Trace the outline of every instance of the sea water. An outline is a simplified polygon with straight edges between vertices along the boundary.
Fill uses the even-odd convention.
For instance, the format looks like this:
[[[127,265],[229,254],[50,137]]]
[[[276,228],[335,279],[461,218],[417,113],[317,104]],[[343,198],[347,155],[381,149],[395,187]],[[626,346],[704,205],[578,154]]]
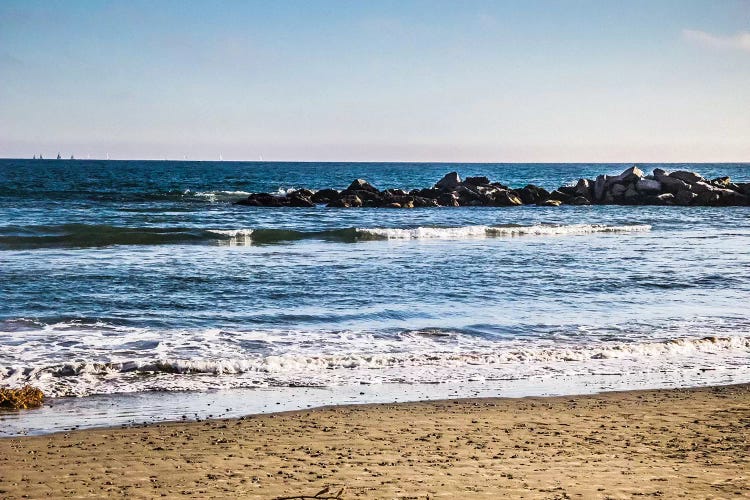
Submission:
[[[373,400],[490,395],[560,394],[622,388],[671,387],[750,382],[750,207],[561,206],[479,207],[410,209],[258,208],[232,204],[253,192],[285,192],[299,188],[346,188],[352,180],[363,177],[380,189],[430,187],[447,172],[487,176],[515,188],[531,183],[550,189],[601,173],[618,174],[630,164],[437,164],[0,160],[0,386],[37,385],[58,404],[83,408],[106,397],[108,415],[156,416],[132,401],[186,401],[178,411],[191,411],[191,402],[218,397],[248,411],[254,401],[278,400],[284,409],[330,402]],[[698,164],[694,165],[638,165],[643,169],[694,170],[709,178],[725,174],[738,181],[750,181],[750,164]],[[0,425],[6,431],[18,421],[7,415]]]

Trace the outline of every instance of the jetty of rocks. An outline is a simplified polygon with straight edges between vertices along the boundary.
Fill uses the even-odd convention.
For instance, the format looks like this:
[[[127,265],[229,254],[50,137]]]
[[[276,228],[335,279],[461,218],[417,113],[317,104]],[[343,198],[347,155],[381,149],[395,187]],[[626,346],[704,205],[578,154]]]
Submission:
[[[580,179],[574,184],[562,186],[550,192],[531,183],[521,188],[512,188],[483,176],[461,178],[457,172],[448,173],[432,187],[407,191],[400,189],[379,190],[363,179],[357,179],[343,191],[328,188],[315,191],[307,189],[294,190],[285,194],[255,193],[235,203],[241,205],[263,207],[313,207],[319,204],[340,208],[363,207],[401,208],[430,207],[489,206],[501,207],[527,205],[549,206],[572,205],[669,205],[692,206],[750,206],[750,183],[733,183],[729,177],[721,177],[709,180],[694,172],[680,170],[669,173],[657,168],[648,176],[639,167],[633,166],[616,176],[600,175],[594,179]]]

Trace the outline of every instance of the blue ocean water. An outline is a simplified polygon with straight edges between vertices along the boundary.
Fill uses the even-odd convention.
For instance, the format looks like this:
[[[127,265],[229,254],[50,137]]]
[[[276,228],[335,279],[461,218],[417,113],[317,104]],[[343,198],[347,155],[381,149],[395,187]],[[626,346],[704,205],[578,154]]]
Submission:
[[[238,388],[339,387],[379,384],[433,384],[479,382],[498,391],[517,383],[559,386],[562,393],[577,380],[605,389],[614,379],[634,388],[750,381],[750,207],[560,206],[430,208],[409,210],[245,207],[231,203],[254,191],[280,192],[298,188],[345,188],[354,178],[364,178],[379,187],[417,188],[431,186],[447,172],[486,176],[517,188],[531,182],[549,189],[602,173],[617,174],[630,164],[431,164],[0,160],[0,387],[31,383],[56,396]],[[698,164],[694,165],[638,165],[643,169],[692,169],[708,177],[727,175],[738,181],[750,181],[750,164]]]

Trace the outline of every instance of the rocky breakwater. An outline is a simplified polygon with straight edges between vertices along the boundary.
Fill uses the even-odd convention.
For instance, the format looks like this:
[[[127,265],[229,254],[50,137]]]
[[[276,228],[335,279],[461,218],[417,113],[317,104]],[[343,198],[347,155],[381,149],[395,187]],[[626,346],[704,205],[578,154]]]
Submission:
[[[235,203],[241,205],[263,207],[313,207],[320,204],[340,208],[365,207],[400,208],[477,206],[509,206],[532,205],[544,206],[577,205],[669,205],[692,206],[750,206],[750,183],[732,183],[728,176],[709,180],[694,172],[682,171],[668,172],[656,168],[651,175],[646,175],[636,165],[615,176],[600,175],[594,179],[580,179],[574,184],[561,186],[551,191],[531,184],[515,189],[481,176],[467,178],[462,180],[457,172],[448,173],[432,187],[407,191],[396,189],[379,190],[363,179],[357,179],[343,191],[328,188],[316,191],[301,189],[282,194],[256,193]]]

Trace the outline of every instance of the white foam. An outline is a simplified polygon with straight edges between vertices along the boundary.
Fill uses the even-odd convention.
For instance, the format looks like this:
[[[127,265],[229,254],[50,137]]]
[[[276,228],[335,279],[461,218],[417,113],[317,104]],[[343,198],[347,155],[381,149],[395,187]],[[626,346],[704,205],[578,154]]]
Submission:
[[[456,227],[421,227],[404,229],[400,228],[357,228],[359,232],[386,239],[462,239],[496,237],[560,235],[580,235],[596,233],[621,233],[651,231],[651,225],[624,225],[616,226],[592,224],[573,224],[571,225],[542,225],[520,226],[487,226],[483,225]]]
[[[417,384],[485,380],[528,380],[540,377],[561,379],[612,374],[646,386],[657,376],[683,380],[700,372],[700,383],[750,380],[750,335],[696,338],[688,337],[646,342],[607,342],[580,344],[546,342],[495,341],[457,333],[447,337],[408,332],[389,338],[374,338],[370,335],[345,332],[323,334],[312,332],[245,332],[229,333],[221,331],[156,333],[139,330],[128,332],[128,340],[152,341],[167,337],[158,347],[137,351],[112,349],[110,337],[87,331],[69,335],[83,342],[90,361],[69,362],[64,360],[82,358],[79,347],[56,348],[56,362],[48,356],[39,358],[37,350],[47,346],[42,335],[19,346],[8,346],[7,355],[24,363],[0,366],[0,385],[15,386],[30,383],[55,396],[164,390],[207,390],[221,388],[284,386],[330,386],[391,383]],[[261,342],[267,348],[248,350],[225,338],[237,335],[246,341]],[[312,340],[325,337],[325,349]],[[291,336],[298,342],[293,349],[287,344]],[[188,359],[183,356],[187,350],[194,352]]]
[[[221,191],[196,192],[192,194],[198,198],[202,198],[212,202],[221,201],[235,201],[246,197],[253,193],[239,190],[234,191],[226,190]],[[184,194],[188,195],[191,194],[190,190],[186,190]]]
[[[222,236],[219,242],[221,245],[234,246],[244,246],[252,244],[252,235],[254,231],[251,229],[237,229],[225,230],[216,229],[212,230],[208,230],[208,232]]]

